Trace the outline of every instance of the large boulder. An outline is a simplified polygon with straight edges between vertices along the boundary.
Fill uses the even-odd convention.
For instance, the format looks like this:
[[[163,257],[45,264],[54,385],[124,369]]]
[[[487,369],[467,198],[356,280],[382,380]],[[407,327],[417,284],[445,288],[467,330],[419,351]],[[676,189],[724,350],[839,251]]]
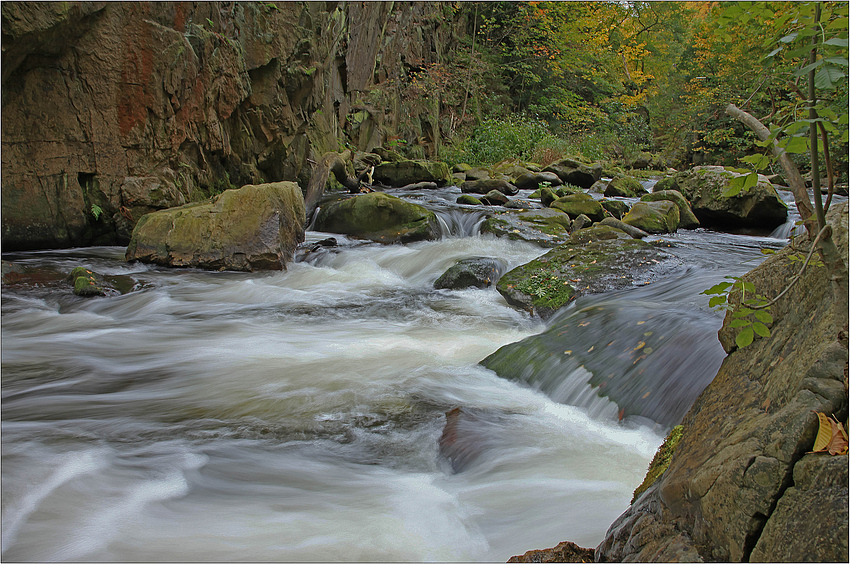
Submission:
[[[520,175],[514,180],[513,184],[520,190],[536,190],[539,188],[541,183],[547,183],[551,186],[556,186],[562,184],[562,182],[558,176],[552,172],[527,172]]]
[[[742,330],[729,313],[719,334],[728,353],[711,383],[706,387],[683,420],[684,432],[664,474],[612,525],[596,552],[596,561],[848,561],[848,497],[846,456],[810,454],[818,429],[817,412],[833,415],[846,426],[848,414],[847,382],[848,352],[846,305],[836,305],[826,267],[808,267],[799,281],[771,307],[770,337],[757,337],[749,346],[738,348],[733,337]],[[744,276],[758,294],[776,297],[800,268],[791,244]],[[829,211],[836,241],[842,256],[847,256],[847,203]]]
[[[296,246],[304,240],[305,211],[303,197],[299,186],[293,182],[278,182],[258,185],[248,185],[239,189],[227,190],[207,203],[195,203],[150,213],[142,217],[134,229],[125,256],[127,261],[138,261],[163,265],[244,271],[285,269],[286,263],[291,260]]]
[[[665,200],[650,202],[640,201],[634,204],[627,214],[622,217],[623,223],[636,227],[648,233],[654,234],[665,233],[675,233],[678,227],[680,216],[678,206],[673,202]]]
[[[373,175],[373,181],[392,187],[400,187],[421,182],[434,182],[441,186],[453,181],[447,164],[443,162],[422,160],[399,160],[391,162],[384,162],[376,166]]]
[[[318,231],[323,231],[346,234],[386,244],[397,243],[407,243],[422,240],[431,240],[439,238],[440,230],[435,214],[421,206],[381,192],[374,192],[330,203],[324,204],[318,212],[314,228]]]
[[[554,173],[560,178],[562,182],[575,185],[587,190],[597,181],[601,178],[602,172],[601,165],[596,164],[590,165],[576,161],[572,159],[563,159],[544,168],[544,172],[550,172]]]
[[[610,226],[595,226],[577,231],[571,236],[569,241],[553,249],[541,257],[507,272],[497,284],[497,289],[508,303],[544,317],[549,316],[581,294],[596,293],[627,287],[654,267],[666,255],[648,243],[633,238],[624,232]]]
[[[574,219],[583,214],[587,216],[593,221],[601,221],[605,216],[605,212],[600,202],[585,193],[579,193],[562,197],[552,203],[549,207],[564,212],[572,219]]]
[[[678,226],[684,229],[695,229],[700,226],[700,222],[693,213],[688,202],[681,193],[675,190],[663,190],[643,195],[641,198],[642,201],[655,201],[666,200],[674,202],[679,209],[679,222]]]
[[[722,193],[727,189],[730,180],[741,175],[718,166],[701,166],[675,178],[678,189],[689,202],[695,215],[704,226],[710,225],[744,227],[756,227],[772,229],[786,222],[787,216],[787,206],[771,184],[764,177],[760,177],[757,185],[732,197],[723,197]]]
[[[537,209],[527,211],[498,213],[486,219],[481,227],[481,232],[511,239],[530,242],[545,247],[555,247],[568,239],[571,222],[569,216],[559,211],[550,209]]]

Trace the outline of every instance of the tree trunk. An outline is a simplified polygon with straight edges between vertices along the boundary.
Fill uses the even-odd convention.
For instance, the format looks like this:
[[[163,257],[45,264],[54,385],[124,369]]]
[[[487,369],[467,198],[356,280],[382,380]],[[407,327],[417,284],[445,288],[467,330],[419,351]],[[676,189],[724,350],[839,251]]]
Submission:
[[[359,182],[355,179],[347,176],[345,156],[351,156],[347,151],[342,155],[335,152],[331,152],[324,154],[316,165],[310,178],[304,197],[307,220],[309,224],[318,202],[322,196],[330,174],[333,173],[337,180],[352,193],[359,191]]]
[[[818,251],[829,273],[835,304],[836,325],[839,330],[847,330],[848,322],[848,271],[841,252],[837,247],[832,237],[832,224],[826,224],[826,231],[818,240]],[[773,152],[777,156],[794,195],[797,206],[811,239],[816,237],[820,230],[805,184],[796,166],[784,150],[779,147],[774,139]],[[729,103],[725,113],[735,118],[754,131],[759,138],[764,141],[768,139],[770,132],[757,118]]]

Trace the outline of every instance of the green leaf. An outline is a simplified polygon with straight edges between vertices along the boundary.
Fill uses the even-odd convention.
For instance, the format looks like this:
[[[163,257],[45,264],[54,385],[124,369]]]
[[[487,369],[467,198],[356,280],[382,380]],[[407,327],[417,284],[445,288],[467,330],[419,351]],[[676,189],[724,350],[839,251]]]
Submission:
[[[721,295],[722,296],[713,296],[709,301],[709,307],[713,308],[718,306],[726,302],[726,297]]]
[[[748,326],[752,324],[752,322],[746,319],[733,319],[729,324],[730,329],[731,328],[735,328]]]
[[[767,155],[761,154],[755,154],[753,155],[749,155],[741,159],[743,161],[751,164],[758,170],[764,169],[770,164],[771,160]]]
[[[732,179],[728,182],[727,189],[720,195],[727,198],[735,196],[741,192],[746,179],[747,178],[742,176],[740,177],[736,177]]]
[[[755,292],[756,289],[754,283],[750,282],[743,282],[742,281],[741,286],[745,291],[751,292]]]
[[[811,71],[814,70],[824,64],[824,59],[820,59],[815,62],[805,66],[791,74],[796,77],[800,77],[806,75]]]
[[[772,249],[762,248],[761,251],[761,253],[767,255],[771,255],[776,253],[776,251]]]
[[[815,75],[815,86],[820,89],[829,90],[833,89],[840,80],[846,76],[842,70],[833,66],[824,66],[817,71]]]
[[[725,292],[732,284],[731,282],[722,282],[713,286],[708,289],[703,291],[702,294],[721,294]]]
[[[794,33],[790,34],[783,37],[779,39],[780,44],[781,43],[790,43],[794,41],[798,36],[798,33]]]
[[[778,47],[772,51],[763,58],[767,59],[772,58],[783,50],[783,47]]]
[[[823,45],[833,46],[840,47],[848,47],[848,39],[844,38],[833,38],[823,42]]]
[[[749,345],[753,342],[754,336],[754,332],[752,327],[747,327],[743,329],[736,335],[735,340],[736,343],[739,348],[743,348]]]
[[[762,337],[770,337],[770,331],[762,322],[755,321],[752,326],[753,331],[758,335]]]
[[[809,149],[808,146],[808,137],[796,136],[787,137],[779,142],[779,146],[789,153],[798,154],[807,153]]]
[[[823,60],[830,64],[844,66],[850,66],[850,60],[846,57],[829,57]]]
[[[773,319],[771,315],[767,311],[761,310],[755,310],[753,316],[759,321],[763,323],[772,323]]]

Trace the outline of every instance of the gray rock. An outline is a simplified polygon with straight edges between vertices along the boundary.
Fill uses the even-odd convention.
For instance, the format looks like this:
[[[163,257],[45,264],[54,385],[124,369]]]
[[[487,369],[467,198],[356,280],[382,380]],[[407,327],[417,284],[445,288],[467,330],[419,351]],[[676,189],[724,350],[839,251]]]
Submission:
[[[485,257],[477,257],[461,260],[451,267],[434,282],[434,289],[448,289],[457,290],[471,287],[480,288],[486,288],[495,284],[506,269],[507,265],[503,260]]]

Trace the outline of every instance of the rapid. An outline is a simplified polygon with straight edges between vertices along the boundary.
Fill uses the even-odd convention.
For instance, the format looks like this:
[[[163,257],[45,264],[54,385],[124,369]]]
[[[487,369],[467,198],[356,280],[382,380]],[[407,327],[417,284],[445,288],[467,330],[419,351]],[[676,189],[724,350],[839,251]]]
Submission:
[[[77,265],[133,279],[134,292],[95,300],[73,296],[70,286],[43,284],[7,285],[2,292],[2,558],[8,561],[494,561],[568,540],[592,549],[626,507],[669,428],[644,418],[619,419],[587,383],[582,392],[558,396],[540,387],[504,379],[477,363],[501,347],[546,330],[547,323],[509,306],[495,289],[434,290],[433,281],[458,260],[475,256],[500,257],[512,268],[543,254],[546,248],[477,233],[479,220],[432,200],[445,224],[442,240],[385,246],[309,230],[304,249],[286,271],[259,273],[209,272],[124,263],[122,247],[105,247],[21,253],[2,257],[20,264],[67,272]],[[719,329],[722,319],[700,292],[726,277],[752,270],[762,259],[761,247],[780,248],[786,241],[776,236],[731,235],[702,229],[665,236],[681,266],[663,279],[613,294],[581,297],[569,308],[577,313],[602,302],[636,303],[662,311],[685,308],[689,313],[681,322]],[[437,450],[447,411],[456,406],[490,414],[475,433],[485,448],[472,465],[455,474]],[[718,366],[724,354],[716,338],[679,352],[681,360],[703,354]],[[306,249],[332,235],[339,246]],[[624,322],[618,331],[642,330]]]

